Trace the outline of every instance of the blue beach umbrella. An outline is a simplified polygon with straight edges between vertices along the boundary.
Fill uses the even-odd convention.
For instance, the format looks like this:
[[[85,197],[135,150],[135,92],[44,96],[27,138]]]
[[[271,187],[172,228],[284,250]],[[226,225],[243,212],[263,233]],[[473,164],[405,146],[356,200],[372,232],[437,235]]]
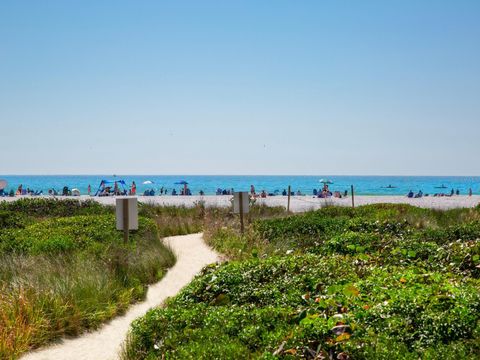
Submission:
[[[188,182],[184,180],[180,180],[182,181],[175,182],[175,185],[188,185]]]

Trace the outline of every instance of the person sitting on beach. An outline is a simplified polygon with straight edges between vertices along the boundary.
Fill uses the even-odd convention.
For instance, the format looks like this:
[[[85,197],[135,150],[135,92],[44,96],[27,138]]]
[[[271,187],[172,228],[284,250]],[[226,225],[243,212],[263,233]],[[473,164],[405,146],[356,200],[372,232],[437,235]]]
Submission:
[[[171,195],[176,196],[177,194],[176,190],[174,189],[173,188],[172,193]]]
[[[347,197],[348,195],[348,190],[345,190],[344,195],[344,197]]]
[[[334,193],[334,197],[337,198],[342,198],[342,196],[340,192],[341,191],[335,191]]]
[[[282,196],[287,196],[287,192],[285,188],[282,192]]]
[[[266,198],[267,196],[266,191],[264,190],[262,190],[261,194],[261,198]]]
[[[422,198],[423,196],[423,192],[420,190],[415,196],[415,198]]]
[[[451,195],[452,197],[455,193],[454,189],[451,189],[450,197]]]
[[[332,194],[332,193],[327,190],[325,190],[325,187],[319,195],[320,198],[327,198],[333,195]]]
[[[200,190],[199,194],[202,196],[205,194],[203,190]]]
[[[298,196],[302,196],[302,194],[300,190],[297,190],[296,196],[297,195]]]
[[[414,198],[414,194],[412,190],[411,189],[407,195],[408,198]]]
[[[460,195],[460,191],[458,188],[456,191],[456,195],[459,196]]]
[[[22,195],[23,186],[24,185],[20,184],[17,189],[16,195]]]
[[[316,196],[318,195],[318,190],[317,189],[313,189],[313,195]]]

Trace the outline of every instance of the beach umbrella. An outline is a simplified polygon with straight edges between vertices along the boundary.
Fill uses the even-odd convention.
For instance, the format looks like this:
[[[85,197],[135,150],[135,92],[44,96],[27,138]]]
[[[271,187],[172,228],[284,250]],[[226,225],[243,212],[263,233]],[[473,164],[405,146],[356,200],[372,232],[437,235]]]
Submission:
[[[154,182],[149,180],[145,181],[142,183],[145,185],[150,184],[154,184]]]
[[[8,184],[6,180],[0,180],[0,190],[2,190],[6,188]]]
[[[175,182],[175,185],[188,185],[188,182],[184,180],[180,180],[182,181]]]
[[[319,180],[320,183],[327,184],[333,184],[333,181],[332,181],[328,179],[323,179]]]

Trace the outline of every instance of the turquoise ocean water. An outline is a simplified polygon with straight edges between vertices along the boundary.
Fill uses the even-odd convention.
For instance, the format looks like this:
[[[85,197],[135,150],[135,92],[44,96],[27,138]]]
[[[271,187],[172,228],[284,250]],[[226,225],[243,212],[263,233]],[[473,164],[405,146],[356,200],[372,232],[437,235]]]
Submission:
[[[411,190],[415,192],[422,191],[429,194],[440,193],[449,193],[451,189],[460,190],[461,194],[467,194],[470,187],[475,194],[480,194],[480,177],[431,177],[409,176],[340,176],[330,175],[308,176],[227,176],[171,175],[167,176],[151,175],[119,175],[115,176],[101,175],[53,175],[49,176],[27,175],[0,175],[0,179],[5,179],[8,183],[7,190],[16,190],[19,184],[34,190],[42,190],[45,194],[51,187],[59,191],[65,186],[72,188],[78,188],[82,194],[86,194],[89,183],[94,193],[102,179],[111,180],[123,179],[129,186],[134,180],[137,185],[137,190],[139,194],[148,189],[154,189],[158,192],[159,187],[168,188],[169,194],[174,187],[178,190],[183,186],[174,183],[183,180],[187,181],[193,194],[198,194],[201,189],[207,194],[215,194],[217,188],[249,191],[251,185],[255,186],[257,192],[264,190],[272,194],[275,190],[282,191],[291,185],[293,191],[300,190],[303,194],[311,195],[313,188],[321,188],[320,179],[330,179],[333,183],[329,189],[341,191],[349,190],[351,185],[355,186],[356,193],[360,195],[404,195]],[[143,185],[144,181],[153,181],[154,184]],[[390,185],[395,188],[386,188]],[[444,189],[438,188],[444,185]]]

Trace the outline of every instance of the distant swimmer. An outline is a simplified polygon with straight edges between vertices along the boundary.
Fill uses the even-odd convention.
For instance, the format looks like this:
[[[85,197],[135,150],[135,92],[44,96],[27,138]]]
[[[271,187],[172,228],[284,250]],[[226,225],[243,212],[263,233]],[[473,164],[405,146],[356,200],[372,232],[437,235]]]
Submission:
[[[383,188],[390,189],[394,189],[397,187],[395,186],[389,185]]]

